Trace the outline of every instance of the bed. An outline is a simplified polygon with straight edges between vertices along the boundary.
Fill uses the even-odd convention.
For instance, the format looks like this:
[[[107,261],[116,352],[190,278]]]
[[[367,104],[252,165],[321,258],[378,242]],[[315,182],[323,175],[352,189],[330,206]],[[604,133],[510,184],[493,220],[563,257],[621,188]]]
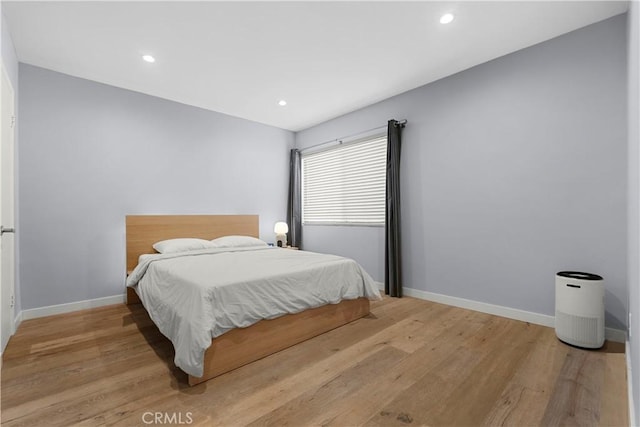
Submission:
[[[176,350],[176,364],[188,374],[190,386],[197,384],[365,316],[369,313],[369,299],[379,299],[379,293],[366,272],[351,271],[355,262],[339,257],[269,247],[221,249],[216,248],[176,255],[169,254],[146,256],[154,253],[153,244],[162,240],[189,237],[209,240],[231,235],[259,237],[259,221],[257,215],[137,215],[126,217],[126,247],[128,283],[137,283],[132,287],[127,287],[127,304],[143,303],[160,330],[171,339]],[[287,309],[290,313],[250,321],[249,327],[240,322],[230,326],[220,321],[225,327],[206,329],[183,321],[183,325],[167,332],[168,323],[159,312],[171,311],[168,317],[181,320],[185,312],[201,310],[193,302],[203,299],[187,299],[188,310],[164,296],[151,279],[155,275],[166,281],[184,280],[179,289],[181,293],[204,292],[209,301],[230,301],[232,287],[242,292],[263,292],[263,289],[275,288],[277,296],[282,294],[284,283],[298,283],[314,292],[312,307],[301,306],[297,298],[286,304],[269,296],[257,299],[264,306],[276,306],[278,310]],[[213,262],[237,265],[244,278],[236,284],[207,288],[198,284],[191,286],[190,278],[197,272],[207,273]],[[354,287],[361,286],[353,283],[340,285],[339,289],[319,292],[313,280],[323,280],[317,271],[331,271],[321,262],[349,269],[352,283],[359,273],[362,277],[362,291],[355,295]],[[289,265],[286,277],[279,278],[270,274],[258,277],[261,273],[247,274],[253,264],[266,266]],[[200,365],[196,368],[184,360],[190,360],[182,349],[181,340],[199,341],[201,350],[197,357]],[[209,308],[202,306],[203,315],[196,314],[196,319],[204,318],[209,325]],[[315,269],[305,273],[302,266],[306,263]],[[209,334],[205,345],[202,334]],[[287,305],[296,305],[292,310]]]

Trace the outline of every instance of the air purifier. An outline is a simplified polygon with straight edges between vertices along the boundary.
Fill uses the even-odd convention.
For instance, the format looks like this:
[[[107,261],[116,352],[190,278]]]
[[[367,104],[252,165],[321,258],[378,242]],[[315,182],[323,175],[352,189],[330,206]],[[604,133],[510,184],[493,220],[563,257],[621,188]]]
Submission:
[[[575,346],[587,348],[600,348],[604,343],[604,317],[605,313],[604,304],[604,282],[601,276],[589,273],[570,271],[563,271],[556,274],[556,296],[555,319],[555,329],[557,337],[562,341]]]

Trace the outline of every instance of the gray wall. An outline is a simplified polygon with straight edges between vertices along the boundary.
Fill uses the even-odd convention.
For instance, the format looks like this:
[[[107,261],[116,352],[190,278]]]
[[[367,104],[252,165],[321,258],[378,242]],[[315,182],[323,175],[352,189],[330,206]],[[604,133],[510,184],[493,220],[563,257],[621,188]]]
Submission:
[[[625,15],[616,17],[484,64],[298,133],[295,146],[302,148],[383,125],[389,118],[409,119],[404,133],[401,164],[404,287],[505,306],[550,315],[554,314],[554,276],[557,271],[570,269],[599,273],[606,278],[607,326],[623,329],[626,324],[627,278],[626,200],[627,184]],[[303,227],[305,249],[351,254],[377,279],[382,280],[383,240],[381,228],[313,227]],[[365,239],[373,248],[360,243]]]
[[[20,223],[20,270],[23,309],[123,294],[125,267],[124,224],[126,214],[260,214],[261,236],[273,242],[273,223],[285,217],[288,180],[288,154],[295,138],[291,132],[26,65],[20,63],[20,156],[19,185]]]
[[[16,105],[16,112],[19,104],[19,83],[18,62],[12,38],[4,16],[0,12],[1,18],[1,49],[2,61],[14,91],[14,98]],[[18,269],[16,267],[15,276],[15,305],[14,312],[17,316],[21,311],[20,288],[20,278]],[[19,142],[19,130],[16,128],[14,132],[14,154],[16,163],[14,166],[16,175],[18,172]],[[19,211],[19,207],[16,202],[15,210],[14,225],[19,232],[20,227],[18,215]],[[18,256],[19,244],[16,238],[15,242],[16,248],[16,265],[18,262]],[[15,184],[17,185],[19,177],[15,176]],[[17,116],[17,123],[20,119],[18,113]],[[14,196],[18,196],[18,188]]]
[[[633,425],[640,425],[640,4],[636,2],[630,2],[628,16],[628,79],[629,85],[628,112],[629,170],[629,198],[628,211],[629,233],[629,249],[628,253],[629,267],[629,311],[631,315],[629,327],[630,355],[632,374],[630,379],[634,396],[635,420],[631,420]]]

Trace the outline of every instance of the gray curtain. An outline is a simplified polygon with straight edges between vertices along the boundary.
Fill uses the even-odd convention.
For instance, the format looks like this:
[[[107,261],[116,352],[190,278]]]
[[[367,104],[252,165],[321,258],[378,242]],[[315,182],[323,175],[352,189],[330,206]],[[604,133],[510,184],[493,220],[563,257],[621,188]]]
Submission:
[[[287,218],[287,223],[289,227],[289,232],[287,236],[288,245],[300,248],[302,248],[302,229],[301,206],[301,162],[300,151],[296,149],[292,149],[290,153],[290,177],[288,197]]]
[[[393,297],[402,297],[402,271],[401,266],[402,262],[401,249],[400,180],[400,167],[401,133],[404,123],[389,119],[387,131],[387,161],[386,184],[386,208],[385,231],[385,293]]]

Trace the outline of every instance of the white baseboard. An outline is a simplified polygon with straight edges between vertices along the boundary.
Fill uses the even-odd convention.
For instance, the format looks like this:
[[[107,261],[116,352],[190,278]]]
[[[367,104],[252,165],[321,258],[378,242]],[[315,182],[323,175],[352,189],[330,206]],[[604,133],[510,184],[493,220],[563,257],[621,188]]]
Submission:
[[[458,307],[472,310],[494,315],[554,328],[555,326],[555,317],[553,316],[532,312],[486,303],[430,292],[405,287],[403,290],[404,295],[430,301]],[[610,328],[605,328],[605,338],[612,341],[623,343],[626,341],[626,331]],[[383,284],[381,289],[385,289]]]
[[[605,330],[605,338],[608,340],[620,343],[625,343],[627,339],[627,332],[625,331],[606,327]]]
[[[21,317],[21,321],[53,315],[67,313],[92,308],[121,303],[125,303],[125,294],[117,295],[69,303],[49,306],[24,310],[17,316]]]
[[[508,318],[550,327],[555,327],[555,318],[552,316],[486,303],[430,292],[418,290],[410,288],[403,288],[404,295],[435,302],[486,313]]]
[[[625,345],[625,350],[627,373],[628,394],[629,416],[629,425],[633,427],[633,426],[637,426],[636,421],[635,406],[633,388],[633,378],[632,374],[631,353],[630,343],[627,338]]]

